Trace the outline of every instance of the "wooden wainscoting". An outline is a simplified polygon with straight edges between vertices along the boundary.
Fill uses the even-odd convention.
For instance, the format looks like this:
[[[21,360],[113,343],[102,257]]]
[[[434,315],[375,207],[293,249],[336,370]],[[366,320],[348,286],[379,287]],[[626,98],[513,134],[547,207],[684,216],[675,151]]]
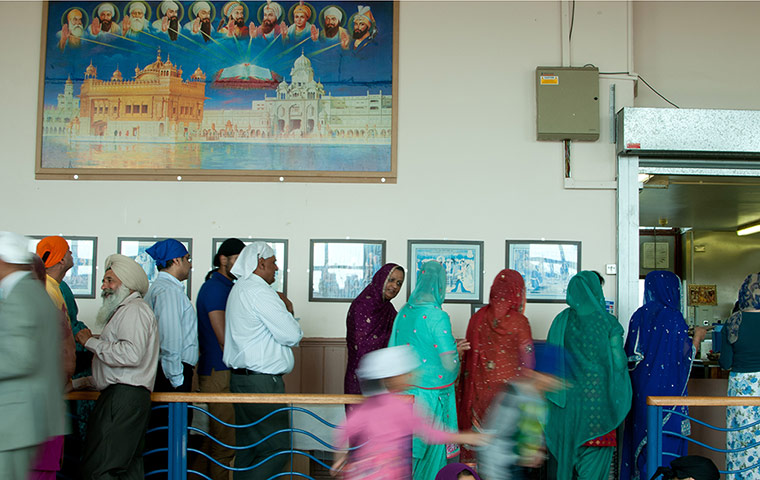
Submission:
[[[343,394],[344,377],[347,360],[346,338],[334,338],[312,337],[302,339],[299,347],[294,348],[295,365],[293,371],[284,377],[286,389],[286,393],[310,393]]]

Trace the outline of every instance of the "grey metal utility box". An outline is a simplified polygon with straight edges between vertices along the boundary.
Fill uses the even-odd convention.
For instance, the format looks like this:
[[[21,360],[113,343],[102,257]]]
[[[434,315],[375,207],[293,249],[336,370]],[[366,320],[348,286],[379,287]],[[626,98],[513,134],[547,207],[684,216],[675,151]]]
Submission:
[[[597,67],[537,67],[536,73],[537,127],[537,140],[576,140],[593,141],[598,140],[600,128],[599,99],[599,72]]]

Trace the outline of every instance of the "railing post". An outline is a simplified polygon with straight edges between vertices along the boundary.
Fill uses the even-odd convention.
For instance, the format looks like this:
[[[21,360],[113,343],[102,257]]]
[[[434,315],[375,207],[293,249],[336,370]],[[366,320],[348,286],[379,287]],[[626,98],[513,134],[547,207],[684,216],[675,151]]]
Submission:
[[[187,476],[187,449],[188,433],[187,428],[188,412],[187,403],[181,402],[169,402],[168,405],[169,412],[168,419],[168,480],[185,480]]]
[[[661,444],[662,436],[662,407],[654,405],[647,405],[647,477],[651,477],[661,464],[662,458]]]

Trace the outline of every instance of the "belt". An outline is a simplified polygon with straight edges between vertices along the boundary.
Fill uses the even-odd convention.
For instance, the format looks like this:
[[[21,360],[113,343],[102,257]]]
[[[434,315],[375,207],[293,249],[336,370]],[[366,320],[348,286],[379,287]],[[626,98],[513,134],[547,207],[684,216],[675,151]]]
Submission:
[[[252,370],[241,368],[234,368],[230,370],[233,374],[242,375],[259,375],[276,376],[280,376],[283,374],[270,374],[258,372]]]

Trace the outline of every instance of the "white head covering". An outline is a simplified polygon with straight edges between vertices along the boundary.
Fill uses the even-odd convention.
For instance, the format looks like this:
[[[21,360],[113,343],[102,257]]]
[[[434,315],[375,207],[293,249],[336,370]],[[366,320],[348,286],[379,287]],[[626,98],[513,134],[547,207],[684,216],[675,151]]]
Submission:
[[[210,6],[207,2],[203,1],[199,1],[194,4],[192,9],[193,15],[197,16],[198,15],[200,11],[206,11],[210,12],[211,11],[211,7]]]
[[[140,2],[135,2],[130,5],[129,12],[130,14],[136,11],[143,12],[141,13],[146,13],[146,9],[145,4],[144,4]]]
[[[241,280],[250,276],[257,267],[259,258],[266,259],[275,255],[274,250],[266,243],[261,241],[257,241],[246,246],[241,252],[230,272],[236,277]]]
[[[274,13],[276,18],[278,19],[280,18],[282,14],[282,10],[281,6],[277,3],[268,1],[266,5],[264,6],[264,10],[269,9],[267,8],[272,9]]]
[[[326,8],[324,12],[325,17],[329,15],[337,17],[338,21],[338,22],[342,21],[342,12],[338,8],[334,6],[329,6],[331,7]]]
[[[361,359],[356,373],[361,383],[361,388],[364,395],[371,396],[388,392],[380,380],[412,372],[419,366],[419,360],[411,347],[406,345],[384,348],[370,352]]]
[[[101,13],[106,11],[110,12],[112,16],[115,14],[115,8],[113,4],[109,3],[103,3],[98,7],[98,11],[97,15],[100,16]]]
[[[171,9],[179,12],[179,8],[178,4],[173,1],[169,0],[164,0],[166,1],[162,2],[160,6],[162,15],[167,13],[168,10]]]
[[[356,17],[362,17],[366,19],[370,24],[374,23],[374,17],[371,12],[371,10],[369,6],[358,5],[358,11],[356,15]]]
[[[33,255],[29,248],[30,241],[28,238],[13,232],[0,231],[0,260],[10,264],[31,264]]]
[[[149,288],[149,283],[148,278],[144,270],[135,260],[120,254],[113,254],[106,258],[105,265],[105,270],[111,269],[121,281],[124,286],[131,290],[137,291],[144,296],[147,292]]]

